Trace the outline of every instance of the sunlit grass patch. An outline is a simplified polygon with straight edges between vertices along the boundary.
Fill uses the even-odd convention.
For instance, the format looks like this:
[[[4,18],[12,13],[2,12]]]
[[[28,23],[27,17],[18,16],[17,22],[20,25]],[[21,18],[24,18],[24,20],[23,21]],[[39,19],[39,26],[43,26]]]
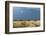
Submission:
[[[13,28],[18,28],[29,27],[39,27],[40,25],[40,21],[39,20],[37,21],[13,21]]]

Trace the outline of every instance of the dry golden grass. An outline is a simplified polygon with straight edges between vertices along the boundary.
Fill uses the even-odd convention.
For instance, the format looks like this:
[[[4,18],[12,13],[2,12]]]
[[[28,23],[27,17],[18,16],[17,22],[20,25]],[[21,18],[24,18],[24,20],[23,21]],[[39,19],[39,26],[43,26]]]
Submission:
[[[13,28],[18,28],[23,27],[21,28],[26,27],[39,27],[40,25],[40,21],[39,20],[37,21],[13,21]]]

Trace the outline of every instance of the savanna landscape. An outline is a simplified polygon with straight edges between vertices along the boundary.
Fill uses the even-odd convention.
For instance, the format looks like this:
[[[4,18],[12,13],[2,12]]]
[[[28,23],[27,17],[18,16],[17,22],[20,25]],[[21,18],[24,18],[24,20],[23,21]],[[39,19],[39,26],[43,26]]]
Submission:
[[[40,8],[36,8],[26,7],[13,7],[13,28],[17,28],[30,27],[39,27],[40,25]]]

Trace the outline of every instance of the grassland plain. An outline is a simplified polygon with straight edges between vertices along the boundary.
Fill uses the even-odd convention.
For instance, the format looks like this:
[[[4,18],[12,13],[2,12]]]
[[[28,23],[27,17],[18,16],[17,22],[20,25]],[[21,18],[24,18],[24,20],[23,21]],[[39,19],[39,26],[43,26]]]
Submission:
[[[13,28],[18,28],[29,27],[39,27],[40,25],[40,20],[35,21],[31,20],[32,21],[13,21]]]

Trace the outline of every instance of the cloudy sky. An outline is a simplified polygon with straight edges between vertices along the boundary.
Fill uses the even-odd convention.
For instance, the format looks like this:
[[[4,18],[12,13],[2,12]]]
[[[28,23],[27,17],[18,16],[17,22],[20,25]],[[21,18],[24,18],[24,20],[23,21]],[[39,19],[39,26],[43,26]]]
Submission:
[[[22,7],[13,7],[13,19],[39,19],[40,17],[40,8],[34,8]]]

